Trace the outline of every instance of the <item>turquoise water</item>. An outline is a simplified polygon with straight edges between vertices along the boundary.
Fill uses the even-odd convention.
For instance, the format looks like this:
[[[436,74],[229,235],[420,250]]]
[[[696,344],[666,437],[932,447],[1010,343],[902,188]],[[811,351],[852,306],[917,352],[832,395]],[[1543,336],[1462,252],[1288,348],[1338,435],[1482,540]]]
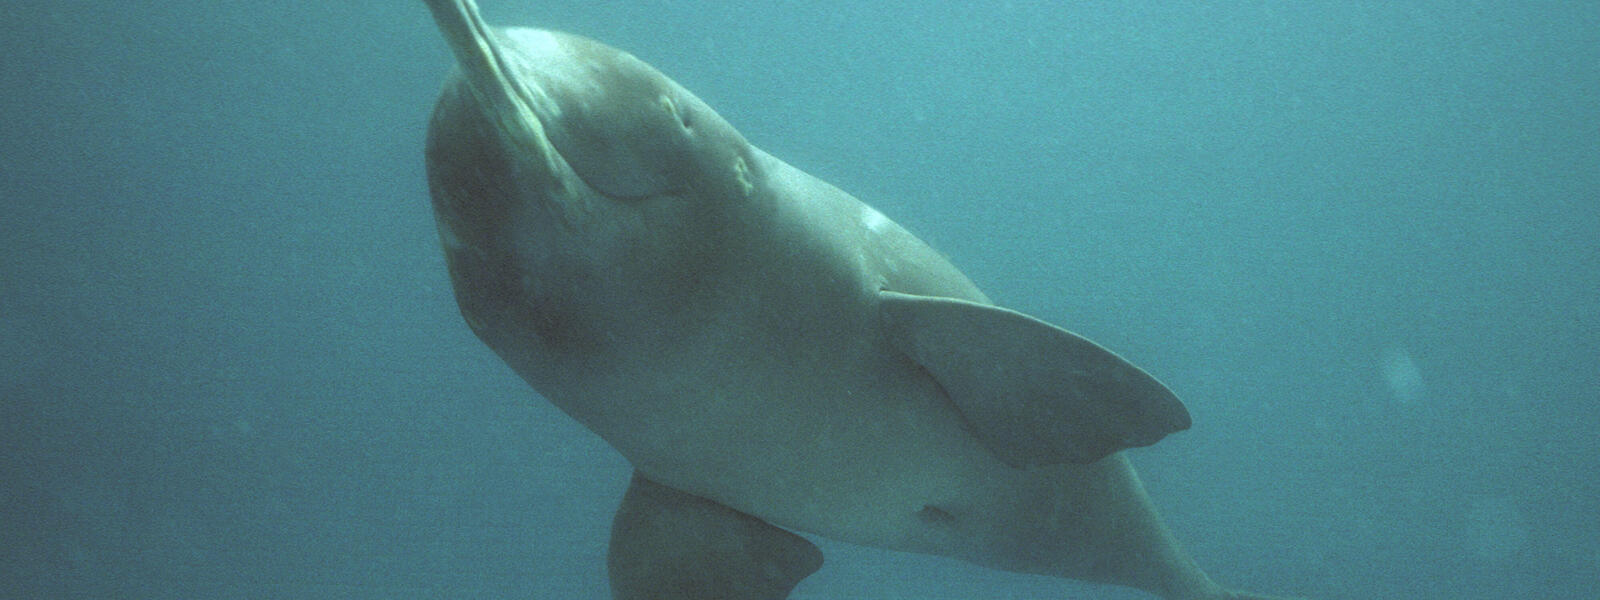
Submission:
[[[1189,404],[1195,428],[1132,455],[1172,527],[1213,577],[1236,587],[1325,598],[1583,598],[1600,576],[1600,442],[1600,109],[1600,5],[1588,2],[926,3],[483,3],[489,20],[572,30],[634,52],[706,99],[757,145],[852,192],[936,245],[998,301],[1098,339],[1162,378]],[[0,598],[604,598],[606,529],[629,469],[613,452],[536,397],[469,334],[454,310],[429,211],[420,155],[425,121],[450,59],[421,2],[123,3],[16,0],[0,13],[0,334]],[[953,562],[823,543],[829,563],[795,592],[807,599],[1144,597],[1125,590],[987,571]]]

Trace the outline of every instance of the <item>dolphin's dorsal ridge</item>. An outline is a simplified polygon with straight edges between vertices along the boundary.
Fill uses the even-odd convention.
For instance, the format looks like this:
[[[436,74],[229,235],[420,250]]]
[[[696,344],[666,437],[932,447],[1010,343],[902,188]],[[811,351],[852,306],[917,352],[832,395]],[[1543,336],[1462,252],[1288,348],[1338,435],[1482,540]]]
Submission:
[[[1016,468],[1065,463],[1091,463],[1124,448],[1152,445],[1170,433],[1188,428],[1192,420],[1184,406],[1171,391],[1144,371],[1087,339],[1024,314],[1002,308],[957,299],[912,295],[888,291],[879,293],[881,324],[890,343],[936,378],[964,418],[968,429],[1002,461]]]

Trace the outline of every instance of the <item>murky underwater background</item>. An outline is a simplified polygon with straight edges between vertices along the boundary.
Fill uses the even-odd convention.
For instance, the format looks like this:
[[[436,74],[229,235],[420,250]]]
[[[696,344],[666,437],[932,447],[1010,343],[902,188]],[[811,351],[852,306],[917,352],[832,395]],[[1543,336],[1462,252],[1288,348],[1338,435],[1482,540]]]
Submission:
[[[1600,576],[1600,211],[1600,4],[1589,2],[939,2],[484,2],[490,21],[571,30],[634,52],[706,99],[757,145],[858,195],[942,249],[998,301],[1098,339],[1165,380],[1191,407],[1195,428],[1132,455],[1172,527],[1213,576],[1230,586],[1324,598],[1584,598]],[[0,598],[605,598],[604,540],[629,469],[610,449],[535,396],[470,335],[455,311],[433,229],[420,157],[425,122],[451,59],[421,2],[139,3],[11,0],[0,15],[0,483]],[[829,563],[795,592],[800,599],[1143,598],[1133,591],[982,570],[956,562],[822,543]]]

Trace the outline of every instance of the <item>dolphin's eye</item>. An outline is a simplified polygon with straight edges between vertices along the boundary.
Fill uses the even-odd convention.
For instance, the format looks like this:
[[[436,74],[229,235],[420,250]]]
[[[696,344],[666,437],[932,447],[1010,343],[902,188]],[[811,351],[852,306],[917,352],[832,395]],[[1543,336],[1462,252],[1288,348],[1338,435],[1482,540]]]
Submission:
[[[680,122],[683,128],[688,129],[692,128],[690,116],[686,110],[681,110],[673,100],[668,95],[662,95],[659,100],[665,109]]]

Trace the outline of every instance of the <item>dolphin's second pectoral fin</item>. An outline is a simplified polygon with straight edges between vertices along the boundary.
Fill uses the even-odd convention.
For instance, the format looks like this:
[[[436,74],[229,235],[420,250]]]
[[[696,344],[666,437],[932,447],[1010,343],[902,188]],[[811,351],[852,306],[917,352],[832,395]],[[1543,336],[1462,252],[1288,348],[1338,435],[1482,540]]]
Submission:
[[[1029,316],[998,307],[949,298],[918,296],[885,291],[879,294],[881,323],[889,342],[933,375],[965,418],[969,430],[1005,463],[1018,467],[1066,463],[1089,463],[1124,448],[1151,445],[1170,433],[1190,427],[1189,412],[1170,390],[1139,368],[1087,339]]]
[[[613,522],[608,561],[613,597],[618,600],[783,600],[800,580],[816,571],[823,564],[820,550],[803,538],[721,504],[652,482],[636,472]]]

